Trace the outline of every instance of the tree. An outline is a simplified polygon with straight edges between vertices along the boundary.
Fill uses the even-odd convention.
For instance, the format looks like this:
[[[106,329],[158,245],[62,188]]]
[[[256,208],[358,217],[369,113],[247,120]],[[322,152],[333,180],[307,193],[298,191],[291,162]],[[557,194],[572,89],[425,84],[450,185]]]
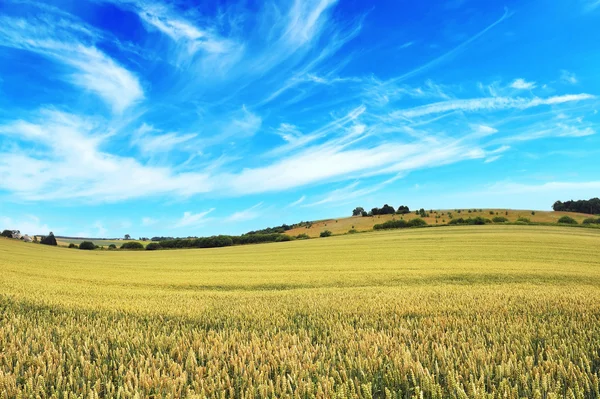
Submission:
[[[121,249],[136,249],[134,250],[140,249],[144,249],[144,245],[136,241],[132,241],[134,242],[128,242],[121,245]]]
[[[42,238],[42,239],[40,242],[41,244],[55,246],[57,245],[57,241],[53,233],[51,231],[48,236]]]
[[[156,242],[151,242],[146,246],[146,250],[157,250],[162,248],[160,244]]]
[[[11,238],[12,238],[12,231],[10,230],[3,230],[1,234],[0,234],[2,237]]]
[[[126,240],[130,240],[131,238],[130,234],[125,234],[124,239]]]
[[[387,205],[389,204],[384,204],[384,206],[380,209],[380,213],[381,215],[390,214],[394,214],[396,211],[393,206]]]
[[[363,212],[365,212],[364,208],[362,207],[356,207],[352,212],[352,216],[361,216]]]
[[[558,211],[575,212],[591,214],[600,214],[600,198],[596,197],[588,200],[581,200],[573,201],[573,200],[562,202],[557,200],[553,205],[553,210]]]
[[[96,245],[93,242],[89,241],[84,241],[80,243],[79,248],[79,249],[84,250],[92,250],[96,249]]]
[[[410,210],[408,206],[400,205],[402,206],[399,206],[396,212],[398,214],[406,214],[410,213]]]

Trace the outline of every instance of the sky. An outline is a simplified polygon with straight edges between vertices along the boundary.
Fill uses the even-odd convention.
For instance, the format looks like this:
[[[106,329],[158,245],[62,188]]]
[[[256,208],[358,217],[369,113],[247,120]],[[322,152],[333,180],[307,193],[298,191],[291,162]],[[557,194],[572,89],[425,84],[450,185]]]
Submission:
[[[408,205],[411,209],[500,208],[550,210],[555,200],[586,199],[600,195],[600,140],[597,133],[600,116],[600,51],[599,38],[600,0],[514,0],[380,1],[336,0],[236,1],[195,2],[187,0],[101,0],[61,1],[1,0],[0,5],[0,228],[18,229],[25,233],[89,237],[194,236],[241,233],[268,226],[349,215],[355,206]]]

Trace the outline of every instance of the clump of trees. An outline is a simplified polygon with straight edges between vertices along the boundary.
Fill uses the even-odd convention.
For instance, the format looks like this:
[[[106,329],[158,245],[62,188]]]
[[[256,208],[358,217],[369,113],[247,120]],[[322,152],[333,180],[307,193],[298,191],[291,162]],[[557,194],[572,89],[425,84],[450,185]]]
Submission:
[[[596,224],[600,225],[600,218],[586,218],[582,223],[586,225],[595,224]]]
[[[328,237],[332,236],[332,232],[328,230],[325,230],[320,233],[320,237]]]
[[[449,223],[449,225],[483,225],[487,224],[492,223],[492,220],[478,216],[474,218],[469,218],[465,219],[461,217],[462,218],[452,219]]]
[[[160,248],[207,248],[224,247],[236,245],[259,244],[257,243],[276,242],[291,241],[293,238],[287,235],[278,233],[266,234],[256,234],[247,234],[239,236],[233,236],[221,235],[208,237],[188,238],[182,239],[178,238],[170,240],[164,240],[159,242]]]
[[[148,244],[147,244],[145,248],[147,250],[157,250],[162,248],[160,244],[156,242],[152,242]]]
[[[366,215],[366,212],[363,207],[356,207],[352,212],[352,216],[362,216],[364,212]]]
[[[79,249],[84,250],[92,250],[96,249],[96,245],[93,242],[89,241],[84,241],[80,243],[79,248]]]
[[[122,244],[120,248],[123,249],[133,250],[137,250],[144,249],[144,245],[139,242],[135,241],[131,241],[133,242],[127,242]]]
[[[573,201],[573,200],[562,202],[557,200],[553,205],[553,210],[556,211],[574,212],[592,214],[600,214],[600,198],[596,197],[588,200],[581,200]]]
[[[576,220],[569,216],[562,216],[558,221],[558,223],[564,224],[568,224],[575,225],[579,223]]]
[[[57,241],[53,233],[54,232],[50,232],[48,236],[42,237],[41,241],[40,242],[41,244],[55,246],[57,245]]]
[[[385,204],[380,208],[376,207],[372,208],[370,212],[366,212],[363,207],[356,207],[352,212],[352,216],[372,216],[392,214],[405,214],[410,213],[409,207],[404,205],[399,206],[397,210],[394,207],[387,204]]]
[[[8,238],[12,238],[12,231],[10,230],[3,230],[1,234],[0,235],[0,236]]]
[[[409,221],[403,220],[404,219],[398,220],[393,220],[387,221],[383,223],[374,225],[374,230],[400,229],[405,228],[418,227],[422,227],[428,225],[424,220],[419,218],[416,218]]]
[[[501,216],[497,216],[492,219],[492,221],[495,223],[504,223],[509,221],[508,218]]]

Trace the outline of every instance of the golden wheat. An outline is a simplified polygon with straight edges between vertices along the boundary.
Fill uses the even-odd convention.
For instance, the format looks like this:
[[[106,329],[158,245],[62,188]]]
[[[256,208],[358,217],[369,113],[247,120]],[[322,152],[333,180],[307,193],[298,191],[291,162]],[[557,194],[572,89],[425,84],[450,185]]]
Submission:
[[[600,394],[600,230],[515,226],[480,226],[382,232],[314,240],[217,249],[146,252],[76,251],[0,239],[0,398],[526,398],[598,398]]]

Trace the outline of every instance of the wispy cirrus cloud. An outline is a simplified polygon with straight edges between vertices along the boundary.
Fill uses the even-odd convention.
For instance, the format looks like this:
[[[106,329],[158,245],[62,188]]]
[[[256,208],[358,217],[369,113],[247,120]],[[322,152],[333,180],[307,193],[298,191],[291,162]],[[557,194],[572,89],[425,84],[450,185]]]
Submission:
[[[215,210],[215,207],[210,209],[202,212],[196,213],[186,211],[182,217],[173,224],[173,228],[180,228],[193,226],[197,226],[203,223],[207,223],[207,216]]]
[[[68,70],[60,78],[97,95],[110,106],[114,112],[120,113],[144,98],[144,92],[137,76],[122,66],[92,44],[95,39],[94,34],[82,26],[75,24],[68,25],[49,17],[28,20],[0,16],[0,45],[33,52],[67,66]]]
[[[487,110],[499,110],[515,108],[521,110],[544,105],[556,105],[569,102],[591,100],[597,98],[593,95],[585,93],[579,94],[571,94],[555,96],[544,98],[534,97],[530,98],[516,97],[493,97],[469,99],[452,100],[435,103],[403,110],[396,111],[391,115],[409,118],[421,117],[433,114],[455,111],[472,112]]]
[[[537,86],[535,82],[529,82],[521,78],[518,78],[512,82],[510,86],[515,89],[522,90],[529,90],[534,88]]]

